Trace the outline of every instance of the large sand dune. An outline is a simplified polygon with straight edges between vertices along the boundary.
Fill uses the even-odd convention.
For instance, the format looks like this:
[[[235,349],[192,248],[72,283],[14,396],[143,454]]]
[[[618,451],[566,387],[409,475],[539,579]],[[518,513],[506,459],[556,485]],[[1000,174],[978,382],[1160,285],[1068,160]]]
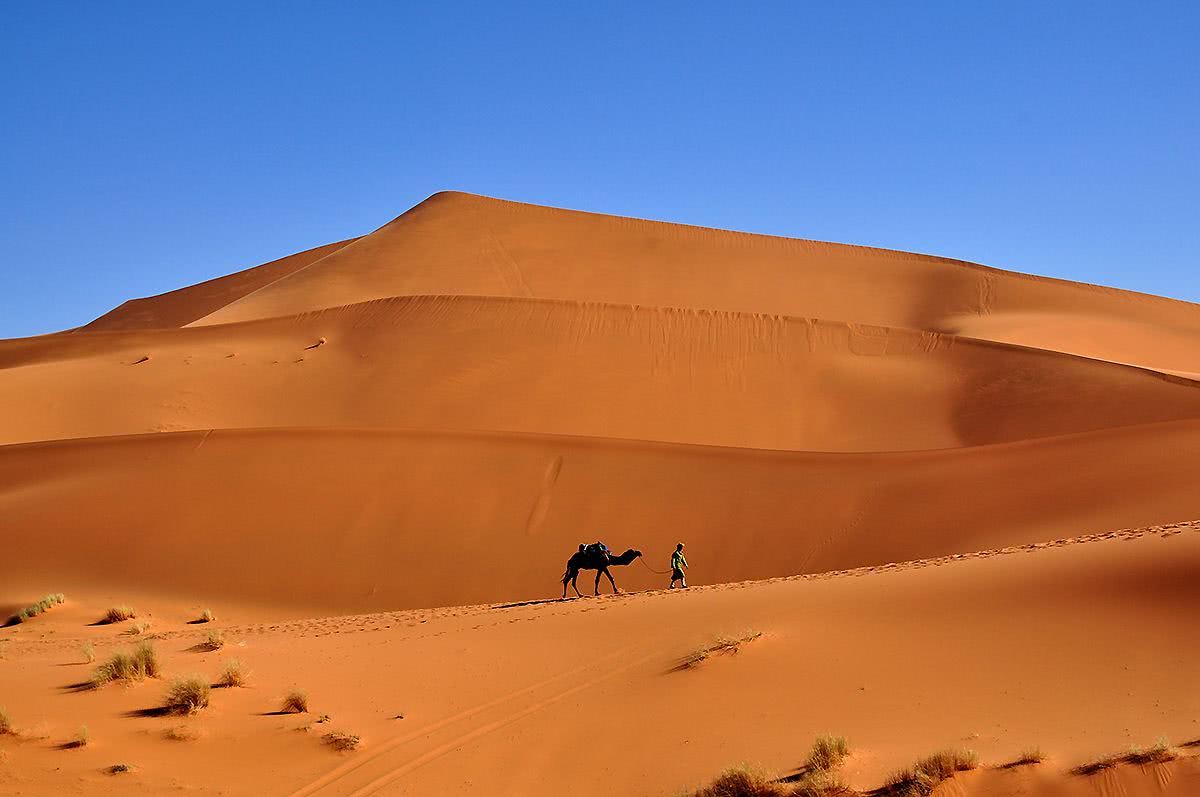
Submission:
[[[120,307],[68,333],[0,342],[0,512],[8,555],[0,557],[0,612],[13,612],[49,592],[67,592],[68,605],[0,633],[0,701],[21,723],[17,738],[0,734],[0,790],[5,793],[224,794],[672,794],[745,759],[785,775],[819,731],[848,733],[857,751],[847,773],[857,787],[877,786],[888,770],[932,748],[967,743],[995,762],[1037,743],[1053,756],[1043,769],[978,773],[951,785],[958,795],[1191,794],[1200,771],[1191,757],[1146,773],[1125,768],[1091,781],[1060,774],[1082,757],[1139,743],[1196,738],[1196,529],[1160,527],[1200,517],[1200,306],[1155,297],[1009,272],[937,257],[620,218],[440,193],[376,231]],[[217,669],[187,622],[210,604],[255,674],[254,689],[221,691],[213,708],[188,721],[202,736],[191,744],[163,740],[163,718],[127,716],[158,698],[155,684],[78,693],[61,688],[88,672],[71,657],[83,640],[114,650],[121,627],[88,627],[108,605],[131,601],[150,617],[169,673]],[[581,541],[597,539],[647,554],[615,575],[631,591],[659,588],[672,544],[686,539],[700,592],[554,604],[564,561]],[[365,750],[339,758],[294,728],[309,721],[261,716],[292,684],[304,683],[335,720],[364,734]],[[744,652],[693,672],[669,673],[671,662],[707,640],[750,627],[765,634]],[[99,739],[85,751],[57,751],[54,741],[86,721]],[[113,757],[131,757],[139,769],[121,780],[98,772]],[[1115,528],[1158,529],[1089,539]]]
[[[673,307],[705,308],[953,332],[1168,370],[1200,372],[1200,315],[1194,305],[1162,298],[1003,271],[938,257],[836,244],[747,234],[547,208],[449,192],[438,194],[373,233],[194,322],[208,324],[284,315],[395,295],[456,294],[548,298]]]

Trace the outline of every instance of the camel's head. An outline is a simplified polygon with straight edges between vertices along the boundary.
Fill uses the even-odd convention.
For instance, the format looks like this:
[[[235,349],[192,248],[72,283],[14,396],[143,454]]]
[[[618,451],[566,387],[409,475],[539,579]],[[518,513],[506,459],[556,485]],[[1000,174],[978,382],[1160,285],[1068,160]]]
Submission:
[[[631,554],[634,559],[644,556],[640,550],[633,549],[629,549],[628,554]]]

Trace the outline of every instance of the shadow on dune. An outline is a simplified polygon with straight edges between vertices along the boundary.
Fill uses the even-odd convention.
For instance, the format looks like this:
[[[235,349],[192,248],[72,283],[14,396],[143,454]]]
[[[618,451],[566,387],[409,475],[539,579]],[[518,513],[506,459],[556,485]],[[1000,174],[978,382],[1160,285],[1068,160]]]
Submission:
[[[149,708],[132,710],[123,713],[122,716],[126,718],[136,718],[159,717],[167,716],[171,714],[170,709],[161,706]]]
[[[89,691],[95,689],[95,685],[90,681],[83,681],[60,686],[59,689],[63,691],[71,693]]]

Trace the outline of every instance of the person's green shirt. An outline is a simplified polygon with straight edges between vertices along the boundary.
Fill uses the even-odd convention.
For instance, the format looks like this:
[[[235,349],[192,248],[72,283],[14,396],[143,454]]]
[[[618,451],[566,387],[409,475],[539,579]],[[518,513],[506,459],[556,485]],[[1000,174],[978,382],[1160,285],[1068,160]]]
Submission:
[[[671,566],[673,569],[680,570],[685,567],[687,567],[687,561],[682,551],[675,551],[672,556],[671,561]]]

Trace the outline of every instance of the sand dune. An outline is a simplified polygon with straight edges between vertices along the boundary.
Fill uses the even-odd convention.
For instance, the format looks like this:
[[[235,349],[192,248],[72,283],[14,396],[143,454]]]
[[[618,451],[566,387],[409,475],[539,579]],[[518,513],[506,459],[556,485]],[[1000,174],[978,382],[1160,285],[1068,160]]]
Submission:
[[[1200,593],[1200,508],[1200,306],[1010,272],[938,257],[640,221],[448,193],[436,195],[375,232],[120,307],[71,332],[0,342],[0,517],[9,538],[0,565],[0,614],[13,614],[48,593],[67,592],[67,603],[0,633],[0,699],[17,733],[0,733],[0,792],[16,794],[498,794],[664,795],[696,787],[741,760],[791,774],[816,733],[845,733],[855,750],[844,773],[858,789],[878,787],[887,772],[941,746],[971,746],[996,765],[1035,744],[1051,755],[1041,766],[961,775],[936,794],[1131,797],[1200,794],[1200,744],[1170,764],[1118,768],[1090,779],[1064,774],[1082,760],[1166,737],[1179,744],[1200,738],[1193,613]],[[170,676],[195,671],[210,679],[231,654],[254,672],[250,688],[221,690],[198,716],[173,720],[146,714],[161,698],[161,682],[81,691],[83,642],[107,655],[135,638],[95,620],[116,604],[135,603]],[[599,539],[646,555],[615,573],[626,596],[558,602],[563,562],[580,542]],[[740,652],[680,673],[675,664],[722,634],[763,632]],[[696,590],[662,592],[669,550],[686,539]],[[312,692],[311,715],[274,715],[281,694],[296,685]],[[362,750],[337,755],[319,741],[330,727],[362,735]],[[61,745],[83,723],[96,739],[83,750]],[[219,655],[198,644],[210,627],[227,634]],[[206,627],[189,624],[211,605],[219,618]],[[165,738],[179,724],[190,742]]]
[[[210,314],[196,323],[209,324],[285,315],[390,296],[428,294],[459,294],[545,298],[759,313],[951,332],[1165,370],[1200,372],[1200,310],[1195,305],[1140,294],[1008,272],[944,258],[870,248],[749,234],[554,209],[449,192],[438,194],[383,227],[322,260]]]
[[[0,443],[194,429],[288,426],[459,429],[558,434],[774,449],[820,451],[886,451],[955,448],[1200,416],[1200,384],[1103,362],[937,334],[833,322],[717,312],[473,297],[415,297],[380,301],[260,322],[170,330],[60,336],[0,343],[0,401],[9,409],[0,421]]]

